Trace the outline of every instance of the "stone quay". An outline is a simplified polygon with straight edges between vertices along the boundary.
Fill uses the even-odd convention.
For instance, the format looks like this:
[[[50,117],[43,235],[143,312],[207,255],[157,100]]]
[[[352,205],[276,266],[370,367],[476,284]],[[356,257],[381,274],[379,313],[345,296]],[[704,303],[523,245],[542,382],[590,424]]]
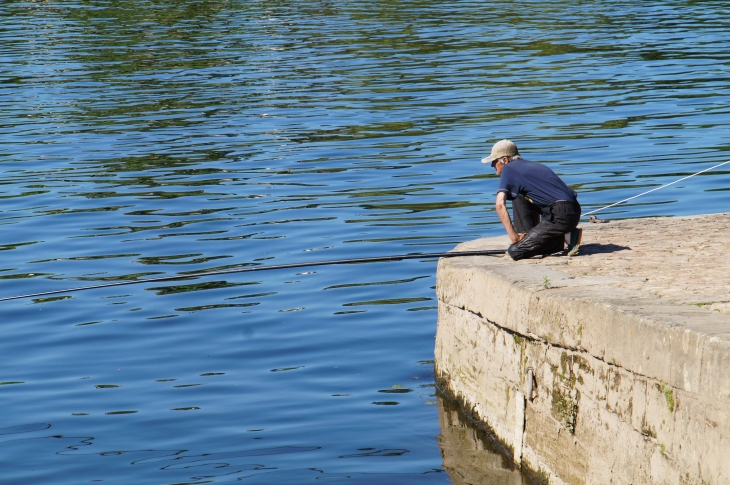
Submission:
[[[687,217],[648,218],[614,221],[604,224],[585,224],[581,252],[574,257],[552,256],[515,262],[506,256],[441,258],[437,272],[438,322],[435,350],[436,377],[441,390],[460,404],[538,484],[685,485],[730,485],[730,239],[730,213]],[[507,248],[510,240],[505,236],[460,243],[453,251]]]

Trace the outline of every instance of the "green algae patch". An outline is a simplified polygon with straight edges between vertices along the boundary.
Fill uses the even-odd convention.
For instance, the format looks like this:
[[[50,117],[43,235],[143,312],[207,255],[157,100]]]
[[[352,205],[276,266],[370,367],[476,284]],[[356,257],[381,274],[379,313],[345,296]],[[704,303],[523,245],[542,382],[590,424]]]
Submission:
[[[664,395],[667,407],[670,413],[673,413],[675,406],[675,401],[672,388],[663,382],[655,385]]]
[[[674,411],[675,405],[674,397],[672,388],[668,387],[667,386],[664,390],[664,394],[667,406],[670,413]]]

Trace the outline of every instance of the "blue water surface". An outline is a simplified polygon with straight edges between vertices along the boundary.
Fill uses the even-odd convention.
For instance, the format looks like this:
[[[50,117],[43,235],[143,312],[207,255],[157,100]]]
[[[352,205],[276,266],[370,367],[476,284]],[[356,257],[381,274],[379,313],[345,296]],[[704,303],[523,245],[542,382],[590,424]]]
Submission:
[[[490,167],[479,163],[493,142],[506,137],[516,141],[525,157],[547,164],[578,192],[585,211],[593,210],[727,160],[730,138],[726,125],[730,102],[728,15],[724,2],[551,2],[252,0],[73,0],[5,1],[0,11],[0,297],[170,275],[262,265],[448,250],[461,241],[504,233],[493,206],[497,180]],[[434,386],[433,350],[436,325],[435,260],[425,260],[304,268],[151,283],[0,302],[0,483],[20,484],[320,483],[530,483]],[[723,167],[600,213],[608,219],[727,212],[730,171]]]

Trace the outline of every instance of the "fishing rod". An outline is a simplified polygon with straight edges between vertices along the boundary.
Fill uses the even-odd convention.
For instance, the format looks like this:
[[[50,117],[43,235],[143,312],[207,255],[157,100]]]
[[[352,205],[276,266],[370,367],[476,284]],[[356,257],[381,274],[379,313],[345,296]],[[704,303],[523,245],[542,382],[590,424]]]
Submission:
[[[5,301],[75,292],[111,287],[146,283],[171,281],[209,276],[249,272],[269,270],[284,269],[329,265],[392,261],[397,261],[409,259],[423,259],[447,257],[480,256],[505,254],[507,250],[482,250],[480,251],[470,251],[414,254],[345,259],[266,266],[262,266],[205,272],[128,281],[117,282],[104,284],[43,292],[0,298],[0,302]],[[664,188],[730,163],[729,160],[658,187],[649,190],[642,193],[580,215],[583,217],[623,203]]]
[[[187,274],[118,282],[57,290],[0,298],[0,301],[5,301],[83,291],[104,288],[147,283],[171,281],[218,275],[281,269],[287,269],[329,265],[392,261],[396,261],[412,259],[424,259],[475,256],[491,256],[504,254],[507,250],[478,250],[471,251],[411,254],[370,257],[297,263],[231,269]]]

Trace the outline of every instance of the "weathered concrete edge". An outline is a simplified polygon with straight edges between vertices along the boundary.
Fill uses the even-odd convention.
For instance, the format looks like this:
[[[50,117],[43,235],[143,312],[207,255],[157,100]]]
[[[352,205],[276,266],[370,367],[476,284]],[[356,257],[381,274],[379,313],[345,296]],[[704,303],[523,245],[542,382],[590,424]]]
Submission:
[[[570,350],[514,333],[465,310],[442,304],[439,309],[439,331],[436,344],[436,381],[448,395],[461,404],[465,412],[514,457],[515,446],[521,447],[521,466],[538,484],[547,485],[602,483],[631,484],[719,484],[730,478],[730,465],[723,459],[727,441],[722,430],[730,428],[730,420],[723,404],[702,402],[687,393],[652,379],[635,376],[620,367],[600,361],[583,351]],[[571,387],[579,392],[573,417],[578,416],[578,429],[568,430],[555,414],[556,387],[567,383],[548,368],[573,360],[575,364],[587,373],[566,369],[573,383]],[[534,366],[540,389],[536,401],[529,403],[522,419],[514,410],[515,404],[524,402],[525,366]],[[452,329],[457,325],[456,332],[442,332],[442,322]],[[521,430],[517,435],[512,426],[521,424]],[[622,446],[615,446],[618,437]]]
[[[512,442],[505,439],[496,429],[492,427],[488,421],[480,417],[475,410],[477,405],[470,402],[470,400],[460,392],[454,389],[453,382],[448,372],[441,369],[435,366],[435,374],[436,386],[439,392],[443,394],[446,398],[457,404],[462,412],[468,417],[471,422],[487,434],[487,437],[498,450],[511,459],[514,452],[514,447]]]
[[[447,370],[440,368],[438,358],[434,367],[436,384],[439,391],[449,399],[457,403],[464,414],[468,416],[472,422],[486,433],[497,449],[504,453],[507,458],[513,460],[515,449],[512,430],[498,421],[489,419],[489,416],[480,413],[478,403],[473,403],[469,396],[459,390],[454,389],[456,382]],[[519,466],[521,467],[522,472],[526,474],[538,485],[566,485],[547,463],[542,462],[533,450],[525,450]]]
[[[588,282],[539,265],[519,266],[513,262],[491,258],[456,258],[439,265],[437,292],[439,299],[439,327],[436,341],[436,369],[440,385],[466,407],[466,411],[512,452],[516,443],[523,451],[523,464],[541,483],[680,483],[728,483],[730,469],[721,456],[728,444],[725,429],[730,428],[730,416],[726,409],[727,377],[722,374],[728,359],[728,318],[685,306],[665,305],[655,294],[609,287],[610,279],[595,278]],[[566,443],[546,401],[529,405],[523,423],[531,422],[520,440],[510,426],[519,420],[519,414],[512,411],[515,395],[524,384],[524,365],[509,344],[510,336],[530,343],[526,347],[553,348],[560,354],[580,354],[591,359],[594,367],[616,374],[616,388],[606,394],[582,385],[583,427]],[[605,441],[612,435],[590,429],[609,422],[634,451],[617,453]],[[582,455],[577,467],[566,469],[565,459],[557,464],[548,447],[568,448]],[[679,412],[663,400],[667,393],[682,403]],[[633,469],[632,475],[617,477],[615,469]],[[497,335],[508,335],[498,343],[483,344]],[[545,361],[544,356],[533,351],[531,362]],[[610,406],[622,406],[621,399],[628,400],[628,408],[611,410]],[[547,275],[554,286],[546,289],[541,280]],[[543,372],[543,386],[549,382],[551,372]],[[708,316],[726,321],[707,322]],[[639,359],[626,354],[638,351]],[[503,359],[495,367],[493,359]]]
[[[704,395],[714,400],[727,400],[730,396],[730,379],[725,377],[723,370],[730,366],[730,318],[726,315],[711,315],[700,309],[663,305],[660,298],[643,292],[616,288],[602,288],[599,278],[587,287],[578,286],[576,279],[565,273],[535,266],[521,266],[486,258],[443,258],[438,265],[436,293],[439,301],[471,312],[506,330],[570,350],[584,351],[598,359],[623,368],[635,374],[657,380],[688,392]],[[547,275],[553,288],[545,288],[543,281]],[[696,320],[693,325],[682,324],[689,319]],[[478,259],[485,259],[485,264],[480,266]],[[560,287],[566,281],[573,284]]]

